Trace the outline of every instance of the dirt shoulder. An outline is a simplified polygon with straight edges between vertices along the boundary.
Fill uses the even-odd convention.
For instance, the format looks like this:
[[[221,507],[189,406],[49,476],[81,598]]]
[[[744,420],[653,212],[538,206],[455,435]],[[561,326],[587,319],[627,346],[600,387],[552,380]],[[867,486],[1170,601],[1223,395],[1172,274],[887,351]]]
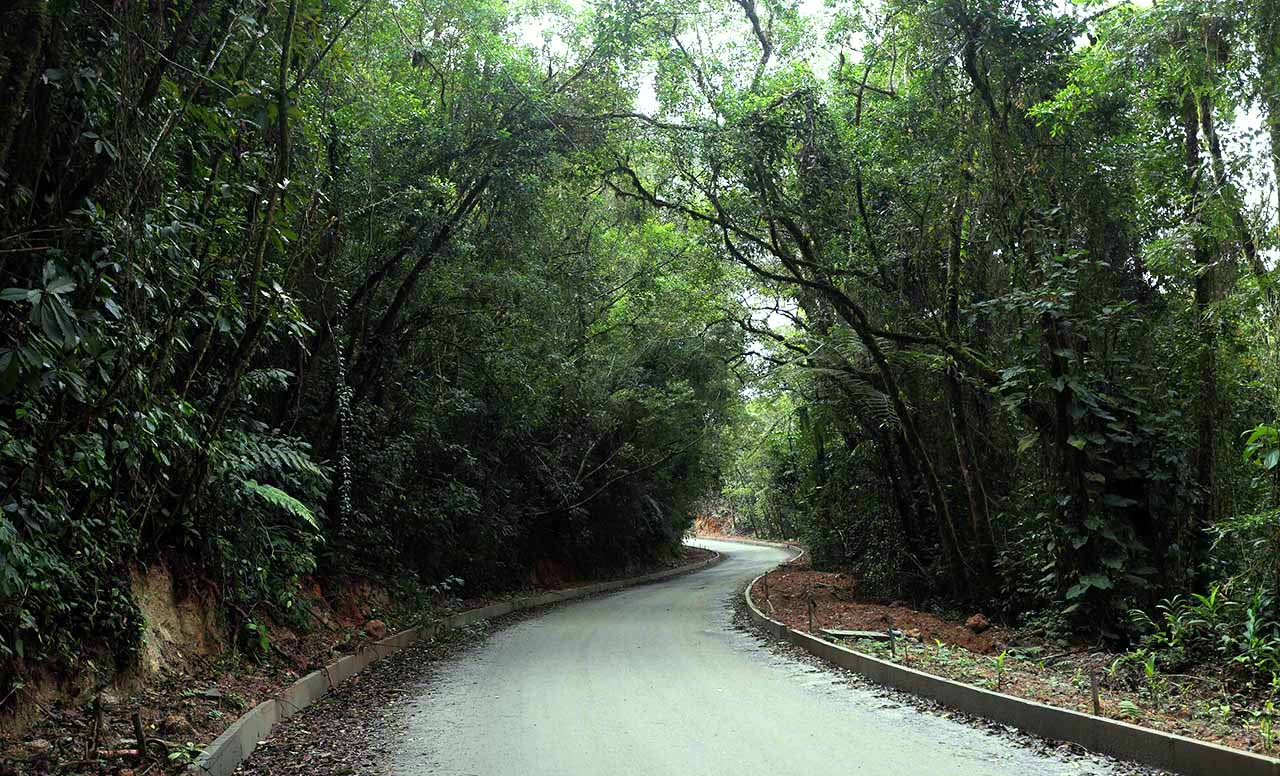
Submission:
[[[461,598],[439,594],[399,597],[374,582],[358,579],[308,583],[304,591],[309,623],[304,629],[270,622],[264,649],[252,654],[226,642],[225,633],[199,633],[200,642],[221,641],[210,649],[193,650],[190,638],[183,643],[186,650],[167,642],[162,646],[170,652],[182,651],[181,658],[161,661],[144,676],[73,697],[50,701],[31,697],[38,719],[21,733],[0,738],[0,776],[33,776],[46,774],[132,776],[179,772],[244,711],[273,696],[304,675],[387,635],[441,616],[522,596],[652,572],[693,563],[713,556],[710,551],[684,546],[680,555],[652,565],[630,569],[615,575],[585,579],[553,569],[543,571],[544,584],[502,594]],[[135,714],[148,744],[145,753],[139,753]]]
[[[1025,630],[991,625],[980,612],[959,616],[919,611],[894,602],[877,602],[860,596],[853,577],[786,564],[766,575],[752,587],[752,598],[765,613],[797,630],[809,631],[809,599],[814,601],[812,632],[855,650],[940,676],[1050,705],[1092,714],[1092,677],[1097,674],[1101,715],[1164,731],[1272,756],[1280,755],[1280,741],[1268,740],[1268,723],[1260,714],[1268,698],[1257,688],[1235,686],[1220,672],[1207,666],[1194,673],[1173,675],[1151,672],[1131,654],[1112,652],[1088,645],[1052,642]],[[821,629],[895,634],[893,640],[856,637],[840,638],[821,634]]]
[[[483,643],[490,635],[537,613],[524,611],[447,632],[429,642],[420,642],[377,662],[277,728],[238,769],[236,773],[264,776],[304,775],[309,776],[373,776],[392,773],[386,763],[389,745],[405,727],[403,705],[413,699],[438,669],[440,662]]]

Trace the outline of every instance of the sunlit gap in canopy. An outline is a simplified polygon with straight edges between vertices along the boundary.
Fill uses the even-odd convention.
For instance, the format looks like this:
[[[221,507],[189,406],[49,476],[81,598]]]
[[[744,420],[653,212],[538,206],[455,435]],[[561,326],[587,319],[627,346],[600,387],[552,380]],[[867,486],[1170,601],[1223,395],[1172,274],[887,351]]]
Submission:
[[[760,289],[748,287],[741,292],[739,299],[744,314],[743,327],[748,329],[744,343],[744,361],[752,374],[764,376],[780,365],[766,358],[765,354],[776,348],[776,336],[791,338],[799,333],[795,320],[804,315],[793,298],[780,294],[772,295]],[[755,380],[747,380],[741,387],[739,393],[746,401],[763,394]]]

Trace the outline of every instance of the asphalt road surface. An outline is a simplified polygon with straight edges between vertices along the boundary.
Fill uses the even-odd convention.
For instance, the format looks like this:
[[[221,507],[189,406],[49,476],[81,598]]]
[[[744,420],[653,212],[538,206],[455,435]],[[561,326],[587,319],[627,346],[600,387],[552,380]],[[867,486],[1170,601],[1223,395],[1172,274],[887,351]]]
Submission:
[[[399,776],[673,776],[969,775],[1122,774],[1132,770],[1101,758],[1081,757],[1027,744],[899,702],[882,691],[772,651],[760,637],[732,627],[732,600],[750,579],[785,559],[787,552],[772,548],[708,541],[698,543],[728,555],[720,565],[682,577],[559,607],[498,633],[482,646],[446,664],[409,708],[408,734],[394,745],[391,767]]]

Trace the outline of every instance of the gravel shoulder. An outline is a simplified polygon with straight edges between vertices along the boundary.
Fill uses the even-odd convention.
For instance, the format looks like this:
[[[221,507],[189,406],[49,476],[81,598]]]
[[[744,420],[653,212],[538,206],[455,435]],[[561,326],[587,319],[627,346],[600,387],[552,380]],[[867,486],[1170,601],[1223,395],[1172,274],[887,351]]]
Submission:
[[[448,632],[429,642],[420,642],[382,660],[338,686],[335,690],[278,727],[237,770],[237,773],[276,776],[303,774],[310,776],[376,775],[393,773],[387,759],[395,742],[405,734],[405,705],[430,684],[443,662],[467,653],[494,634],[541,613],[524,611]]]
[[[238,774],[344,776],[351,774],[388,774],[396,772],[389,763],[391,753],[408,732],[407,705],[432,685],[433,681],[449,660],[463,659],[495,634],[573,602],[514,612],[514,613],[443,633],[431,641],[419,642],[373,664],[279,726],[237,770]],[[712,557],[711,551],[687,546],[682,556],[644,573],[686,565]]]
[[[830,664],[794,645],[774,638],[761,630],[750,617],[745,600],[740,595],[734,605],[734,627],[759,639],[771,653],[779,658],[811,666],[815,669],[838,676],[840,684],[869,693],[889,704],[907,706],[931,715],[960,722],[976,730],[1005,739],[1028,751],[1069,764],[1077,763],[1081,774],[1096,773],[1095,768],[1105,767],[1108,772],[1130,776],[1175,776],[1166,771],[1117,760],[1092,752],[1074,743],[1048,740],[1005,725],[950,709],[934,701],[877,684],[854,671]]]

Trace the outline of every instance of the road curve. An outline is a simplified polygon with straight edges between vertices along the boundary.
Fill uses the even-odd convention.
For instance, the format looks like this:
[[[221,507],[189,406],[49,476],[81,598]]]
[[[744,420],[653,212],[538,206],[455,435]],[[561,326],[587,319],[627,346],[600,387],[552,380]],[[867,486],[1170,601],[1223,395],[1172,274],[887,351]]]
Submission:
[[[1115,774],[1127,772],[1106,760],[1043,754],[1004,737],[899,703],[871,689],[851,685],[838,675],[770,652],[757,637],[731,627],[731,602],[748,580],[786,558],[786,552],[773,548],[708,541],[699,543],[728,556],[719,566],[693,574],[560,607],[498,633],[482,646],[444,665],[408,707],[407,734],[393,744],[392,771],[399,776],[602,776],[625,773],[640,776],[819,776],[823,774],[976,776],[998,774]]]

